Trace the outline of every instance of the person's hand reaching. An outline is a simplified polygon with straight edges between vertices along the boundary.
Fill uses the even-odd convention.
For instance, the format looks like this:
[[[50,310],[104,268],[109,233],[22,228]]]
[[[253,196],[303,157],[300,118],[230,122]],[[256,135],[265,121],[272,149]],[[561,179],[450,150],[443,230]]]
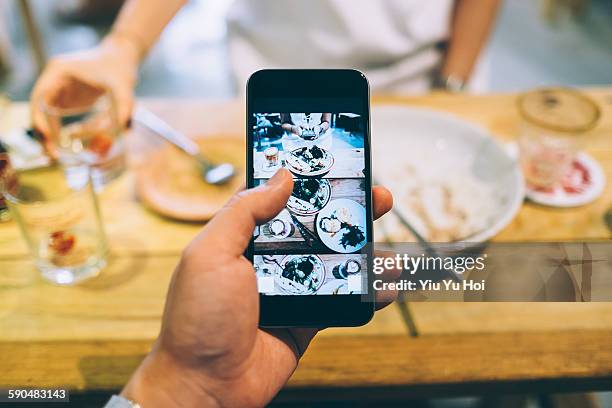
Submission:
[[[303,132],[303,128],[302,127],[297,125],[293,125],[292,127],[291,125],[291,132],[296,135],[299,136],[301,136]]]
[[[296,368],[301,356],[318,329],[276,329],[266,330],[258,328],[259,310],[259,297],[253,265],[243,255],[256,225],[269,221],[284,208],[293,188],[292,175],[282,168],[264,185],[237,194],[202,230],[186,248],[172,278],[167,297],[160,334],[152,350],[142,363],[121,394],[145,407],[198,406],[218,406],[243,407],[262,406],[269,402],[284,385]],[[392,195],[383,187],[373,187],[373,212],[377,219],[392,208]],[[394,300],[396,292],[376,293],[376,299],[380,307]],[[385,276],[388,281],[399,276]]]
[[[110,89],[117,105],[117,112],[120,126],[125,126],[131,115],[133,103],[133,95],[140,58],[138,46],[126,38],[115,36],[110,36],[97,47],[79,52],[57,56],[50,60],[35,85],[30,100],[30,108],[34,127],[47,139],[50,135],[46,120],[41,105],[45,104],[60,107],[71,107],[82,106],[101,89]]]

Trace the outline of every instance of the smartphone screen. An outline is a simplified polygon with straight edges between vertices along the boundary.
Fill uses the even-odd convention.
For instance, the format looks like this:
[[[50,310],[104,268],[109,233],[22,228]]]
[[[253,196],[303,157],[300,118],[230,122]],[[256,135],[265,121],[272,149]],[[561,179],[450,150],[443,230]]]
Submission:
[[[254,73],[249,82],[247,98],[247,163],[249,188],[266,183],[282,166],[290,171],[294,180],[293,191],[285,207],[274,219],[256,228],[248,254],[254,265],[261,302],[261,324],[269,326],[342,325],[362,324],[370,318],[372,307],[369,284],[372,234],[369,125],[369,96],[367,82],[361,73],[348,70],[267,70]]]

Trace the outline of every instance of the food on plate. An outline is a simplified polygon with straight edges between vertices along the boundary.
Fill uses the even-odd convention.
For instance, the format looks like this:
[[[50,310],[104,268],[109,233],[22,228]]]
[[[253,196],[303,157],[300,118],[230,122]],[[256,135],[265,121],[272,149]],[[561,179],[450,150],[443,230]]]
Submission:
[[[352,252],[359,249],[365,245],[366,237],[364,230],[365,226],[365,208],[357,202],[349,199],[336,199],[329,204],[319,215],[316,224],[319,236],[325,245],[332,250],[343,253]]]
[[[281,287],[286,291],[293,293],[314,293],[320,288],[323,282],[325,274],[323,262],[320,258],[314,255],[296,255],[289,256],[283,261],[278,280]]]
[[[331,193],[331,186],[327,180],[323,179],[295,179],[294,184],[293,191],[288,201],[287,205],[288,209],[300,215],[311,215],[316,213],[324,207],[330,199]]]
[[[395,207],[414,227],[426,239],[433,242],[450,242],[468,239],[494,223],[495,205],[504,205],[489,185],[476,179],[469,168],[464,168],[458,163],[454,163],[453,171],[449,172],[444,166],[433,166],[413,155],[409,163],[387,169],[383,166],[383,171],[387,171],[385,183],[392,191],[397,203]],[[393,240],[409,240],[414,238],[401,231],[389,231]]]
[[[342,223],[337,218],[327,217],[323,217],[319,223],[319,227],[325,232],[333,234],[337,233],[342,227]]]
[[[425,186],[414,190],[414,194],[410,204],[412,211],[417,214],[428,230],[428,237],[431,241],[440,242],[455,241],[462,238],[462,227],[466,222],[468,216],[465,210],[459,206],[451,188],[446,184]]]
[[[333,164],[333,158],[330,152],[315,145],[311,147],[301,147],[290,151],[286,158],[287,164],[290,170],[300,175],[320,175],[330,170]]]
[[[295,197],[308,202],[313,205],[317,206],[322,202],[321,185],[321,180],[311,179],[306,179],[302,180],[296,180],[294,184],[292,195]]]
[[[365,240],[365,236],[361,227],[360,226],[343,223],[343,227],[346,231],[342,235],[340,239],[340,243],[346,250],[347,246],[354,247],[358,246]]]
[[[342,224],[345,224],[350,223],[352,217],[351,214],[350,210],[346,207],[340,207],[335,210],[334,214],[335,218],[339,220]]]

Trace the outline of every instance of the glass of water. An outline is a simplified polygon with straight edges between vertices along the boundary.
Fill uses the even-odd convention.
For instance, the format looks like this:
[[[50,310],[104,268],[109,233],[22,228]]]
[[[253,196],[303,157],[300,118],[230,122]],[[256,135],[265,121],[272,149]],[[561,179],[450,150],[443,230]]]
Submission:
[[[78,84],[73,87],[74,91],[53,100],[40,101],[40,108],[45,115],[48,127],[49,135],[56,153],[60,161],[68,165],[84,163],[91,167],[91,174],[95,189],[99,190],[105,185],[122,174],[126,167],[124,142],[122,136],[113,95],[109,90],[84,84]]]
[[[13,218],[17,223],[32,253],[35,264],[45,279],[60,285],[71,285],[98,274],[105,265],[108,249],[106,237],[103,229],[99,207],[91,180],[90,168],[85,165],[68,168],[58,165],[21,171],[15,176],[4,180],[0,186]]]

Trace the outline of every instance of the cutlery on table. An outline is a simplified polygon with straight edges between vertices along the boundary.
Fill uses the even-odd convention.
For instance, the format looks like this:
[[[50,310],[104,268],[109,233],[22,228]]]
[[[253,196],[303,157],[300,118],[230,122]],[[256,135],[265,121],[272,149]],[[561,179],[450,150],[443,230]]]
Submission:
[[[318,237],[306,227],[303,223],[299,221],[295,215],[289,212],[290,218],[291,216],[292,221],[309,246],[312,247],[314,243],[318,240]]]
[[[212,162],[201,153],[198,145],[191,139],[171,126],[153,113],[139,106],[134,113],[133,118],[136,122],[168,141],[193,158],[198,164],[201,170],[201,176],[204,181],[210,184],[219,185],[226,183],[235,175],[235,170],[233,165],[229,163],[223,163],[217,164]]]

